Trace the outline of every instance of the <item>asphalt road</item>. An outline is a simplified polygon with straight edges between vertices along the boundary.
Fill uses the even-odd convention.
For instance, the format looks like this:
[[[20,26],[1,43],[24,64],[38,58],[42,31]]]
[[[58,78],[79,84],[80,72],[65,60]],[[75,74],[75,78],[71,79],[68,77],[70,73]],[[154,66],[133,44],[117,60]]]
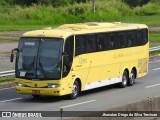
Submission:
[[[124,88],[120,88],[115,85],[105,87],[87,91],[82,93],[77,99],[73,100],[71,100],[66,97],[42,97],[41,99],[37,100],[33,99],[32,96],[28,95],[21,95],[16,93],[15,88],[0,89],[0,111],[52,111],[59,111],[61,107],[62,108],[66,111],[96,111],[109,109],[118,106],[127,104],[141,100],[147,99],[148,96],[160,96],[160,66],[160,59],[158,58],[151,61],[150,60],[149,68],[149,72],[148,76],[145,77],[140,79],[137,79],[134,85],[134,86]],[[55,118],[53,119],[57,119],[59,118]]]

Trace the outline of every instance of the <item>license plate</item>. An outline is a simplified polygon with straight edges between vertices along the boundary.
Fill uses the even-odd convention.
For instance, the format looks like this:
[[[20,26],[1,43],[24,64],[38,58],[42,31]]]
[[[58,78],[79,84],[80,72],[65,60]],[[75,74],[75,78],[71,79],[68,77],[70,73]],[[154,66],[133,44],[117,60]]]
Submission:
[[[40,91],[38,90],[32,90],[32,94],[40,94]]]

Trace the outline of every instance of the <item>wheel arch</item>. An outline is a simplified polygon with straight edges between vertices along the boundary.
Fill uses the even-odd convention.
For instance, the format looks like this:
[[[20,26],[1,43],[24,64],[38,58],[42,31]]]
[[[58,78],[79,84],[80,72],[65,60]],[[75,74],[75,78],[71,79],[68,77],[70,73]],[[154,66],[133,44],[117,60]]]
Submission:
[[[137,76],[137,71],[136,67],[134,67],[131,69],[135,71],[135,76],[134,76],[136,80]]]
[[[129,79],[129,72],[128,68],[125,68],[123,72],[126,71],[128,76]]]
[[[82,86],[81,79],[78,77],[77,79],[76,77],[74,81],[77,81],[80,87],[80,93],[82,90]]]

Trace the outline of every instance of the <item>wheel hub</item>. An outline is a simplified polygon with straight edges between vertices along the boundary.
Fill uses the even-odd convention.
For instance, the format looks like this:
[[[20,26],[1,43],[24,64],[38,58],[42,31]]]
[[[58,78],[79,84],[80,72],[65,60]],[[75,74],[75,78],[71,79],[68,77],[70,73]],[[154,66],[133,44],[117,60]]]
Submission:
[[[78,92],[77,89],[77,87],[74,83],[72,91],[74,96],[76,96]]]

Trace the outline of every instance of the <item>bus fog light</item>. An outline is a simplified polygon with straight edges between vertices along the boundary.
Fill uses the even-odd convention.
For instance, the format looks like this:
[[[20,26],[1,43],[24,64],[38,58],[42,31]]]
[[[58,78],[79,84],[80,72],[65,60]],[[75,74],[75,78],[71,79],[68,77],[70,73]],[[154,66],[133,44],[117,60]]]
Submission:
[[[48,88],[56,88],[60,86],[61,85],[57,84],[48,83]]]
[[[16,82],[16,85],[22,87],[26,86],[25,85],[21,83]]]

